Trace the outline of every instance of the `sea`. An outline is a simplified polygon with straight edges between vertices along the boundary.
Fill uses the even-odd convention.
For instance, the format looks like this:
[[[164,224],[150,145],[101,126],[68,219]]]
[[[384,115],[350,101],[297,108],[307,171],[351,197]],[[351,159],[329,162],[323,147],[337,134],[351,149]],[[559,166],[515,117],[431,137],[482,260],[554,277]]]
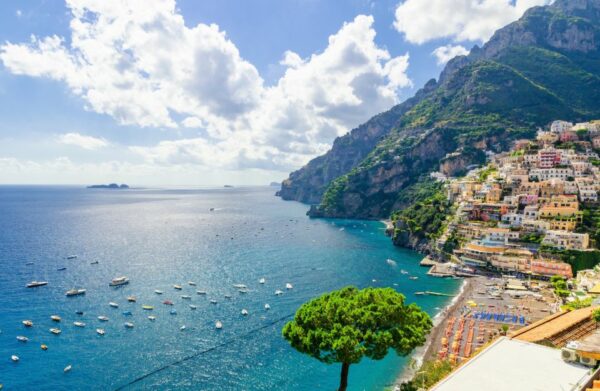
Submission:
[[[0,382],[8,390],[337,390],[341,365],[327,365],[296,351],[282,338],[281,329],[301,304],[328,291],[351,285],[359,287],[393,287],[433,316],[448,303],[449,297],[415,295],[416,291],[458,292],[460,281],[432,278],[419,266],[420,254],[393,246],[380,221],[313,219],[306,216],[307,205],[274,197],[274,187],[253,187],[202,189],[145,189],[113,190],[60,186],[0,186]],[[350,368],[349,390],[385,390],[410,359],[391,352],[381,361],[365,359]],[[119,288],[109,287],[110,280],[125,275],[131,282]],[[87,289],[85,295],[67,298],[64,293],[71,288]],[[49,282],[46,286],[28,289],[25,284],[33,280]],[[49,333],[51,327],[61,328],[60,336]],[[52,322],[50,315],[60,315],[61,323]],[[26,328],[21,321],[31,320],[34,327]],[[245,284],[248,290],[240,292],[236,284]],[[110,321],[100,322],[96,317],[106,315]],[[16,340],[19,335],[29,338],[28,343]],[[96,328],[104,328],[105,336],[97,335]],[[86,327],[75,327],[74,321],[84,322]],[[155,307],[152,311],[142,309],[142,304]],[[137,302],[127,302],[128,296],[136,296]],[[222,330],[215,329],[216,321],[222,322]],[[12,354],[21,358],[17,363],[11,361]],[[133,328],[124,327],[125,321],[135,324]],[[166,300],[173,301],[173,306],[162,304]]]

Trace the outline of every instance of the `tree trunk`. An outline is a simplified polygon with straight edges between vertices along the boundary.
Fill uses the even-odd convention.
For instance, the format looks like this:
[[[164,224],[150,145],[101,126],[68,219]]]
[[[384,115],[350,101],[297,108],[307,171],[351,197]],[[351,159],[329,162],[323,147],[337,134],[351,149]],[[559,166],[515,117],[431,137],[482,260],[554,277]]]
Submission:
[[[341,375],[340,384],[338,391],[346,391],[348,382],[348,378],[350,363],[342,363]]]

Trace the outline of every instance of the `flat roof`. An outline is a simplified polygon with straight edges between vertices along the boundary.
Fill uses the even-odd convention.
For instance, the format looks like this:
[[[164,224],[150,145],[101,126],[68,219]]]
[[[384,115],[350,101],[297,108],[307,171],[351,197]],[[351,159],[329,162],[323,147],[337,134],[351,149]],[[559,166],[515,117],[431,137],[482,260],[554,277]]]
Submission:
[[[585,308],[553,314],[515,332],[511,337],[519,340],[532,342],[541,341],[554,336],[580,322],[590,318],[592,311],[600,307],[596,306],[592,306]]]
[[[518,390],[541,391],[560,391],[576,389],[575,385],[583,386],[590,377],[589,368],[579,365],[566,362],[562,360],[560,350],[527,342],[501,337],[429,390],[442,391],[495,391]]]

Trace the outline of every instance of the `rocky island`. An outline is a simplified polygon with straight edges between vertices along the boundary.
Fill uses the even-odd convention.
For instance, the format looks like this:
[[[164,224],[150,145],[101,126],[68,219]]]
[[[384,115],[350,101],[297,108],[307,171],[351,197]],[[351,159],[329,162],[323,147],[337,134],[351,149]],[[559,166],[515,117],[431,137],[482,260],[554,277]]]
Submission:
[[[129,189],[129,186],[126,184],[122,184],[120,185],[116,183],[111,183],[109,184],[105,184],[91,185],[86,187],[89,189]]]

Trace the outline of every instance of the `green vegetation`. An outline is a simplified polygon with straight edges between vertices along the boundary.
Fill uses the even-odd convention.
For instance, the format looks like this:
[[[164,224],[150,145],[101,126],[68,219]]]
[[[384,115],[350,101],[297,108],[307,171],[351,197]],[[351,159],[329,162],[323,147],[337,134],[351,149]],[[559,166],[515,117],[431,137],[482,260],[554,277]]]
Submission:
[[[591,297],[581,300],[578,297],[575,301],[569,302],[561,306],[562,311],[563,310],[575,310],[592,306],[593,298]]]
[[[559,297],[563,299],[569,296],[570,294],[566,281],[564,277],[559,275],[556,275],[551,277],[550,281],[554,288],[554,293]]]
[[[593,319],[597,322],[600,322],[600,309],[597,309],[593,311],[592,314]]]
[[[520,235],[519,240],[524,243],[530,243],[539,244],[541,243],[543,239],[543,235],[539,233],[533,232],[529,233],[524,233]]]
[[[347,387],[347,381],[350,365],[360,362],[364,356],[377,361],[384,358],[391,347],[398,355],[407,356],[415,347],[423,345],[432,326],[431,318],[415,304],[405,304],[405,297],[391,288],[367,288],[360,290],[354,287],[347,287],[323,295],[304,304],[298,309],[293,320],[287,323],[282,330],[283,337],[297,350],[327,364],[342,363],[339,391],[344,391]]]
[[[479,182],[485,182],[489,176],[497,172],[497,169],[494,167],[490,165],[489,165],[481,171],[478,176]]]
[[[549,255],[553,257],[557,257],[561,260],[571,265],[574,274],[581,270],[590,269],[600,263],[600,250],[581,251],[577,250],[561,250],[546,246],[541,246],[540,249],[544,255]]]
[[[416,375],[411,381],[403,383],[400,388],[401,391],[416,391],[420,389],[428,389],[448,375],[455,367],[449,360],[431,360],[423,363]]]
[[[593,206],[589,206],[583,203],[582,208],[582,224],[578,227],[577,231],[582,232],[589,233],[590,238],[595,246],[600,246],[600,208]]]

